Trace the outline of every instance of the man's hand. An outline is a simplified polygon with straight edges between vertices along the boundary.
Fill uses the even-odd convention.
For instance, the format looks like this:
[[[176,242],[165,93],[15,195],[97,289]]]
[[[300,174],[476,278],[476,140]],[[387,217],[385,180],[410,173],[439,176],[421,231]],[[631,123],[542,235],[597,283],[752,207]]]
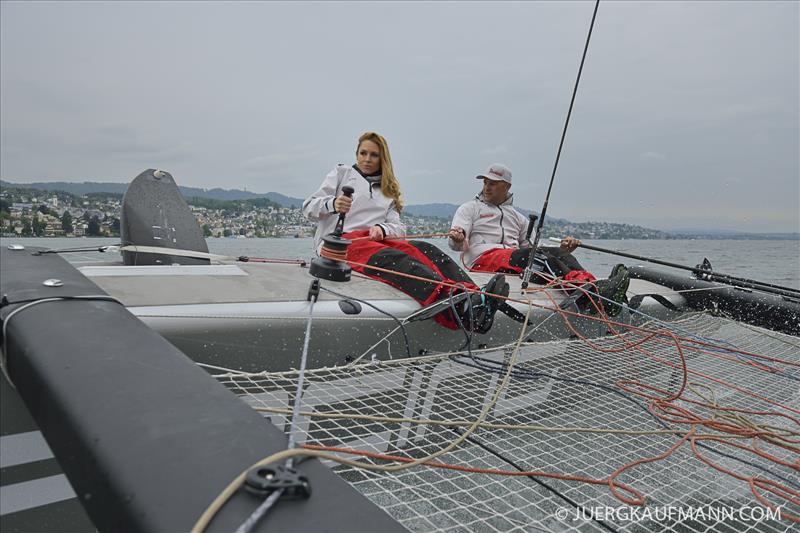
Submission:
[[[337,213],[346,213],[350,210],[352,203],[352,198],[342,195],[343,196],[336,197],[334,201],[334,208]]]
[[[466,238],[465,230],[459,227],[454,227],[450,229],[448,236],[457,244],[461,244]]]
[[[573,237],[569,236],[562,239],[560,245],[561,249],[569,253],[573,252],[577,247],[581,245],[581,241]]]
[[[380,226],[376,225],[370,228],[369,233],[369,239],[373,241],[380,241],[384,240],[384,234],[383,230]]]

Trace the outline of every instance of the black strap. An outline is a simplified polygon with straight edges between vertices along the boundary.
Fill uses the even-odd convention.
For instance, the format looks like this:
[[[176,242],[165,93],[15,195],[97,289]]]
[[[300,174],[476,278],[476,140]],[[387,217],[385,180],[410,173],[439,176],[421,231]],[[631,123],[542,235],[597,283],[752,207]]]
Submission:
[[[410,322],[429,319],[440,313],[451,309],[451,297],[447,297],[436,301],[416,311],[407,317],[406,320]],[[458,304],[466,300],[470,293],[466,292],[462,292],[452,296],[452,304]]]
[[[659,303],[668,309],[674,311],[680,310],[671,302],[667,298],[660,294],[640,294],[633,297],[629,300],[628,306],[633,309],[638,309],[641,305],[645,297],[651,297]]]
[[[576,290],[562,301],[558,308],[563,310],[573,305],[573,304],[577,306],[577,300],[586,295],[582,290]]]
[[[520,312],[516,309],[504,301],[500,301],[497,305],[497,310],[503,313],[514,320],[521,323],[525,323],[525,315]],[[534,323],[529,321],[528,326]]]

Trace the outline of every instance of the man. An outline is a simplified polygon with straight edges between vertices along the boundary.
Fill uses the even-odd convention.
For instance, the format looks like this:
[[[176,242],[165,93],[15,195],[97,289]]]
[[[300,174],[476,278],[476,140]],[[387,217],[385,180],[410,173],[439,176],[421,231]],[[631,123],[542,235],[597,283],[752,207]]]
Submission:
[[[461,251],[464,264],[472,271],[522,273],[528,263],[531,251],[531,244],[526,238],[528,219],[513,207],[513,195],[510,191],[512,183],[512,174],[509,168],[501,164],[493,164],[483,173],[475,177],[484,181],[482,191],[472,200],[461,205],[455,214],[449,234],[449,244],[452,249]],[[541,247],[536,251],[535,262],[538,272],[531,279],[535,282],[544,283],[556,276],[568,281],[595,281],[595,277],[587,273],[571,253],[580,245],[580,240],[567,236],[561,242],[561,247]],[[598,282],[598,289],[602,297],[622,303],[629,281],[626,267],[619,265],[614,268],[611,278],[606,283]],[[620,306],[610,306],[616,315]]]

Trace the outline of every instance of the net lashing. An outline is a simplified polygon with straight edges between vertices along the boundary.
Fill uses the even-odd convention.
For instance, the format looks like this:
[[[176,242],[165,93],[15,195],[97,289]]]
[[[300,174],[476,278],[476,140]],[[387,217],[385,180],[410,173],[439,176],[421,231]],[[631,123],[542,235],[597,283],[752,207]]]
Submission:
[[[297,441],[307,450],[321,451],[357,462],[355,466],[325,459],[337,474],[411,531],[561,531],[566,529],[644,531],[787,531],[796,526],[800,510],[800,339],[705,314],[691,314],[669,323],[653,323],[605,338],[525,344],[496,349],[306,371]],[[298,372],[218,375],[218,380],[283,430],[288,432]],[[401,469],[404,464],[440,453],[459,439],[456,447],[413,468]],[[372,471],[374,466],[396,465],[396,472]],[[752,509],[774,512],[764,519]],[[691,512],[695,515],[666,514],[668,510]],[[617,514],[597,513],[611,507]]]

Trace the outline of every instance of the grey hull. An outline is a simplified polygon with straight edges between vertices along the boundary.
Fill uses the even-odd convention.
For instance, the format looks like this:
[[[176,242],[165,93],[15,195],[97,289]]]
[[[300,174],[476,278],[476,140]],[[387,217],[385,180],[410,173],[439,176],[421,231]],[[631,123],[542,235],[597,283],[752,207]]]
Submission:
[[[239,263],[222,265],[129,267],[108,265],[82,267],[80,271],[111,295],[121,300],[130,311],[197,362],[233,370],[252,371],[278,371],[297,367],[309,316],[308,291],[312,278],[301,265]],[[445,328],[431,319],[406,323],[408,347],[396,321],[368,305],[360,304],[360,311],[352,315],[353,305],[343,305],[342,300],[352,298],[365,301],[400,320],[406,319],[421,308],[413,299],[389,285],[356,274],[347,283],[321,282],[324,287],[346,296],[342,297],[323,291],[313,310],[312,332],[309,344],[309,365],[316,367],[344,364],[360,356],[386,359],[460,350],[465,344],[465,332]],[[518,278],[508,276],[512,306],[524,314],[528,313],[527,301],[531,301],[530,322],[525,334],[526,341],[547,341],[568,338],[577,332],[590,337],[603,336],[607,327],[591,318],[572,317],[568,321],[551,310],[566,297],[562,290],[539,291],[522,295]],[[493,328],[486,334],[474,334],[473,347],[494,347],[513,342],[520,338],[521,324],[498,312]],[[666,319],[677,315],[652,298],[645,298],[636,311],[625,309],[618,321],[640,323],[650,318]],[[679,310],[686,309],[686,302],[680,294],[648,281],[633,279],[627,296],[661,294]],[[476,273],[471,275],[477,284],[485,284],[491,275]]]

